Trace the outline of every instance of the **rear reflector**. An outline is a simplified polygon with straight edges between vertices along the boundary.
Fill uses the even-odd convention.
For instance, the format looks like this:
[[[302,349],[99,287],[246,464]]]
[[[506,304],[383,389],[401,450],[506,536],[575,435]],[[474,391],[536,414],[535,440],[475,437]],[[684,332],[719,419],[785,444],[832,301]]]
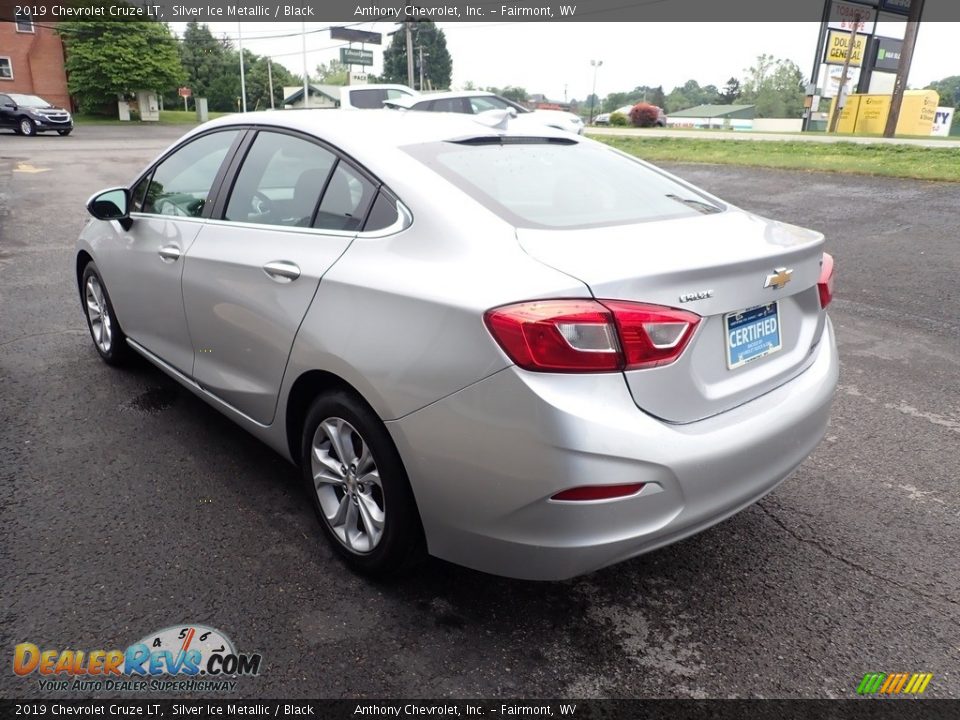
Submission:
[[[550,499],[560,501],[589,501],[613,499],[631,496],[639,492],[645,486],[642,482],[633,484],[598,486],[585,486],[568,489],[553,495]]]
[[[834,264],[834,258],[828,253],[823,253],[820,276],[817,284],[821,308],[826,308],[832,300],[833,294]]]
[[[672,363],[682,354],[701,318],[690,312],[659,306],[621,301],[569,299],[526,302],[493,309],[485,313],[484,320],[493,337],[514,363],[524,369],[543,372],[608,372],[653,367]]]

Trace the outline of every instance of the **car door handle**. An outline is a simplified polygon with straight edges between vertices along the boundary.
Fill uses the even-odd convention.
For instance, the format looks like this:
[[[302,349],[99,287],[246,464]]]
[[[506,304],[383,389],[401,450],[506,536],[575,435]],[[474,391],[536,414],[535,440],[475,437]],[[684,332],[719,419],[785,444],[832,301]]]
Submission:
[[[272,280],[281,283],[287,283],[297,279],[301,273],[300,268],[294,263],[287,261],[273,261],[264,265],[262,269]]]
[[[169,263],[174,262],[180,258],[181,251],[178,247],[171,245],[162,247],[157,251],[163,261]]]

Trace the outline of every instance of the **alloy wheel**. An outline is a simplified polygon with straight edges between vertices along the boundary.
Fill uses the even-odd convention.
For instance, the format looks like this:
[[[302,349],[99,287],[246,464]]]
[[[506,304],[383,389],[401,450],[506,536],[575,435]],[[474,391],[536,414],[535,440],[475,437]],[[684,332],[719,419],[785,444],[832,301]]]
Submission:
[[[374,550],[382,539],[386,515],[385,499],[377,464],[366,441],[350,423],[338,417],[329,417],[320,422],[314,435],[311,447],[311,469],[314,488],[324,517],[333,533],[345,548],[356,554],[365,554]]]
[[[104,291],[96,275],[91,275],[87,280],[85,287],[85,298],[88,317],[94,341],[102,353],[109,353],[112,345],[112,323]]]

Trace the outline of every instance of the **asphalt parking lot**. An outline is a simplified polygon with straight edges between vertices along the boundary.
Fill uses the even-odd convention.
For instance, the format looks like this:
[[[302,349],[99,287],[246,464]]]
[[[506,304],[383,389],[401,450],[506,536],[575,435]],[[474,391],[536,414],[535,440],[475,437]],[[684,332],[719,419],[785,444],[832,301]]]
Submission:
[[[790,480],[754,507],[687,541],[583,578],[563,583],[529,583],[496,578],[435,561],[395,584],[372,584],[347,572],[325,544],[293,467],[147,365],[119,372],[99,362],[85,327],[71,270],[73,241],[87,218],[82,204],[95,190],[124,183],[184,129],[120,127],[80,127],[71,137],[25,138],[0,133],[0,586],[0,697],[51,697],[9,670],[14,644],[29,641],[45,648],[120,649],[155,630],[190,621],[223,629],[240,649],[263,654],[261,675],[239,681],[236,697],[285,697],[852,697],[865,672],[932,672],[926,696],[960,698],[960,224],[960,185],[687,164],[669,169],[744,208],[823,231],[838,264],[837,295],[831,308],[842,358],[841,382],[827,439]]]

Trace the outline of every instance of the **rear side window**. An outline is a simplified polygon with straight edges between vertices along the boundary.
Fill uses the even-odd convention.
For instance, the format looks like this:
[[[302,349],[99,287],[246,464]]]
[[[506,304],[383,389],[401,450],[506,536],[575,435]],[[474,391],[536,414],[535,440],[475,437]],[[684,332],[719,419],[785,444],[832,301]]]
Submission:
[[[156,167],[145,198],[142,204],[142,212],[187,217],[200,217],[220,167],[239,131],[231,130],[212,133],[196,139],[175,151]]]
[[[404,148],[407,152],[515,226],[543,228],[576,228],[644,222],[723,211],[715,202],[639,162],[608,148],[591,143],[555,141],[533,138],[492,138],[488,142],[466,143],[451,142],[422,144]]]
[[[344,162],[339,162],[336,167],[322,198],[315,222],[313,227],[322,229],[351,231],[360,229],[377,189],[359,173]]]
[[[363,229],[366,232],[376,231],[385,229],[395,224],[399,218],[397,207],[397,201],[385,191],[381,190],[372,206]]]
[[[309,227],[336,158],[331,152],[307,140],[283,133],[260,131],[244,160],[233,187],[225,214],[226,220],[271,225]]]

